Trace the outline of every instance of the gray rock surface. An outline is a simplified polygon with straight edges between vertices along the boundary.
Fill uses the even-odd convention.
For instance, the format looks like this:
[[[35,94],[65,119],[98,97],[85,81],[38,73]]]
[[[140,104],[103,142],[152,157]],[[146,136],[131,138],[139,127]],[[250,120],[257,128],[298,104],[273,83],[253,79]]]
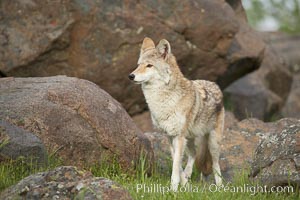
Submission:
[[[300,69],[299,72],[294,74],[293,79],[293,81],[290,93],[287,99],[283,108],[282,109],[281,114],[285,117],[287,117],[300,118]]]
[[[269,44],[282,56],[291,64],[293,69],[298,68],[299,70],[300,64],[299,52],[300,50],[300,35],[289,34],[281,32],[266,32],[265,35],[265,41]]]
[[[250,176],[253,180],[260,181],[262,184],[270,186],[282,186],[291,185],[299,187],[300,183],[300,119],[294,124],[288,125],[282,131],[277,130],[264,137],[258,146],[255,152],[253,161],[251,165],[251,171]]]
[[[236,81],[224,90],[224,94],[226,101],[230,103],[231,109],[235,116],[240,120],[253,117],[266,121],[272,121],[275,117],[279,115],[284,104],[288,97],[291,88],[293,77],[289,70],[289,66],[280,56],[277,52],[270,48],[266,48],[261,67],[257,70]]]
[[[24,158],[26,162],[34,164],[43,165],[47,164],[47,153],[46,149],[44,145],[38,137],[31,133],[11,124],[5,121],[0,120],[0,162],[12,159],[15,160],[21,157]]]
[[[297,124],[299,120],[286,118],[273,122],[265,123],[257,119],[251,119],[246,119],[239,122],[233,124],[225,129],[224,135],[222,139],[221,151],[220,162],[221,168],[223,175],[227,180],[231,180],[235,173],[243,171],[245,172],[249,171],[250,166],[253,161],[253,156],[255,153],[257,147],[263,139],[273,132],[280,132],[288,126]]]
[[[131,200],[132,198],[127,190],[118,184],[108,179],[100,177],[94,177],[90,172],[80,171],[76,167],[68,166],[62,166],[50,171],[38,173],[33,175],[28,176],[15,185],[8,188],[3,191],[0,195],[0,199],[11,200],[36,199],[43,200],[64,199],[62,200],[77,199],[102,200],[109,200],[113,199],[124,200]]]

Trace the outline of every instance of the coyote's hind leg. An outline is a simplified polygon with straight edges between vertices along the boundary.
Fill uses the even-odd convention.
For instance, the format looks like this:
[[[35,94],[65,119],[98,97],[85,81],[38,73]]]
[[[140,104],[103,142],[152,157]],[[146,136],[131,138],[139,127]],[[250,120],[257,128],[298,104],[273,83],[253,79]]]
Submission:
[[[223,131],[224,123],[224,109],[222,109],[218,115],[217,117],[215,129],[210,132],[208,140],[208,145],[210,153],[212,157],[212,164],[215,180],[215,181],[217,185],[221,185],[222,184],[222,180],[220,167],[219,163],[220,149],[220,144]]]

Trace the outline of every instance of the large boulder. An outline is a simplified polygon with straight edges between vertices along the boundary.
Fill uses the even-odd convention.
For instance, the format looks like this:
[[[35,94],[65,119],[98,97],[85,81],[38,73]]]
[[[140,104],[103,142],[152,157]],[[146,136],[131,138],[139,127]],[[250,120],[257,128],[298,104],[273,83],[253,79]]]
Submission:
[[[118,184],[108,179],[100,177],[95,177],[89,172],[81,171],[74,167],[70,166],[62,166],[64,167],[59,167],[47,172],[43,172],[28,176],[15,185],[12,186],[3,191],[0,195],[0,199],[11,200],[34,199],[48,200],[59,199],[75,199],[106,200],[116,199],[121,200],[131,200],[132,198],[127,190]]]
[[[286,117],[295,117],[299,118],[300,109],[299,104],[300,100],[299,91],[299,81],[300,61],[299,57],[300,43],[300,35],[291,35],[280,32],[268,32],[266,33],[259,33],[262,38],[271,50],[266,49],[265,56],[267,60],[264,59],[260,69],[252,73],[237,81],[225,90],[227,96],[234,106],[233,110],[235,114],[240,120],[251,116],[268,121],[273,119],[281,116]],[[235,1],[239,0],[232,0],[236,5],[240,5]]]
[[[149,164],[151,164],[153,155],[149,140],[146,138],[136,126],[121,105],[103,90],[93,83],[81,79],[62,76],[54,76],[56,77],[34,78],[0,78],[0,118],[33,133],[40,138],[47,148],[52,153],[56,153],[64,160],[65,164],[78,166],[100,163],[105,160],[109,161],[114,160],[120,163],[123,168],[130,170],[141,155],[145,153],[148,157]]]
[[[20,1],[1,0],[0,27],[0,76],[46,76],[62,74],[87,79],[97,84],[107,91],[122,104],[131,114],[143,111],[146,107],[140,87],[130,83],[127,79],[127,75],[135,68],[138,58],[141,41],[145,36],[152,37],[157,43],[159,39],[166,38],[171,42],[172,50],[177,58],[183,72],[188,77],[192,79],[206,79],[217,81],[223,89],[235,80],[259,67],[263,56],[263,51],[265,44],[256,33],[252,31],[245,21],[240,20],[240,16],[245,16],[239,1],[200,0],[153,1],[107,1],[61,0],[45,2],[36,0]]]
[[[277,130],[268,135],[265,136],[256,149],[253,161],[251,165],[251,170],[250,177],[254,180],[258,181],[265,185],[270,186],[282,186],[291,185],[299,187],[300,185],[300,121],[299,119],[295,124],[288,125],[282,130]]]
[[[20,158],[24,158],[26,162],[39,165],[43,165],[47,164],[47,152],[45,147],[41,140],[36,136],[32,133],[31,133],[0,119],[0,163],[11,160],[16,160]]]
[[[225,101],[229,103],[232,111],[239,120],[251,117],[257,118],[266,121],[271,121],[278,117],[282,108],[287,100],[292,83],[293,78],[289,70],[289,66],[279,54],[270,47],[266,47],[265,51],[265,55],[260,68],[255,71],[236,81],[224,90]]]
[[[289,117],[300,118],[300,61],[299,55],[300,47],[300,35],[290,35],[285,33],[279,32],[272,33],[264,33],[264,36],[266,43],[273,47],[276,52],[286,60],[290,66],[290,70],[293,76],[293,80],[290,92],[287,98],[281,111],[281,115],[284,117]]]
[[[257,119],[246,119],[236,123],[225,129],[224,134],[222,140],[220,162],[221,168],[223,175],[226,179],[231,180],[235,173],[244,171],[245,172],[249,171],[250,166],[253,161],[253,156],[255,153],[257,147],[262,140],[269,135],[275,132],[279,132],[286,128],[287,126],[297,124],[299,120],[286,118],[278,121],[274,122],[265,123]]]

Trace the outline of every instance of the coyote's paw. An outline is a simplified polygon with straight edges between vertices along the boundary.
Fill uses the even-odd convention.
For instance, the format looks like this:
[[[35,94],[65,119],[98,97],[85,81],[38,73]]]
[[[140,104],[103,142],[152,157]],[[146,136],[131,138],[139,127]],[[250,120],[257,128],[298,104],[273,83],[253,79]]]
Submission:
[[[180,184],[176,183],[171,183],[171,191],[176,192],[177,192],[178,188],[178,185]]]
[[[180,177],[176,176],[172,176],[171,179],[171,190],[175,192],[177,192],[179,183],[180,181]]]
[[[215,178],[216,184],[218,186],[222,186],[223,185],[222,182],[222,178],[221,177],[217,175]]]
[[[189,177],[185,172],[181,172],[181,181],[180,182],[182,186],[185,186],[187,183],[189,179]]]
[[[189,179],[191,177],[193,168],[189,166],[185,168],[184,173],[185,173],[187,178]]]

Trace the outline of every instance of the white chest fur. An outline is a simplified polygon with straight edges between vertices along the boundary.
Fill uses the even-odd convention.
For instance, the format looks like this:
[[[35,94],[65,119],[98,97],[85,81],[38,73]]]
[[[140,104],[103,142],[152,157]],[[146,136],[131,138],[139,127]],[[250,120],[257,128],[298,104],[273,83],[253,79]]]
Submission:
[[[181,96],[173,92],[170,92],[166,90],[161,90],[158,88],[154,89],[146,88],[142,88],[149,108],[151,113],[153,124],[158,128],[162,130],[172,137],[176,135],[181,134],[186,122],[186,117],[183,112],[179,109],[178,105],[180,101]]]

